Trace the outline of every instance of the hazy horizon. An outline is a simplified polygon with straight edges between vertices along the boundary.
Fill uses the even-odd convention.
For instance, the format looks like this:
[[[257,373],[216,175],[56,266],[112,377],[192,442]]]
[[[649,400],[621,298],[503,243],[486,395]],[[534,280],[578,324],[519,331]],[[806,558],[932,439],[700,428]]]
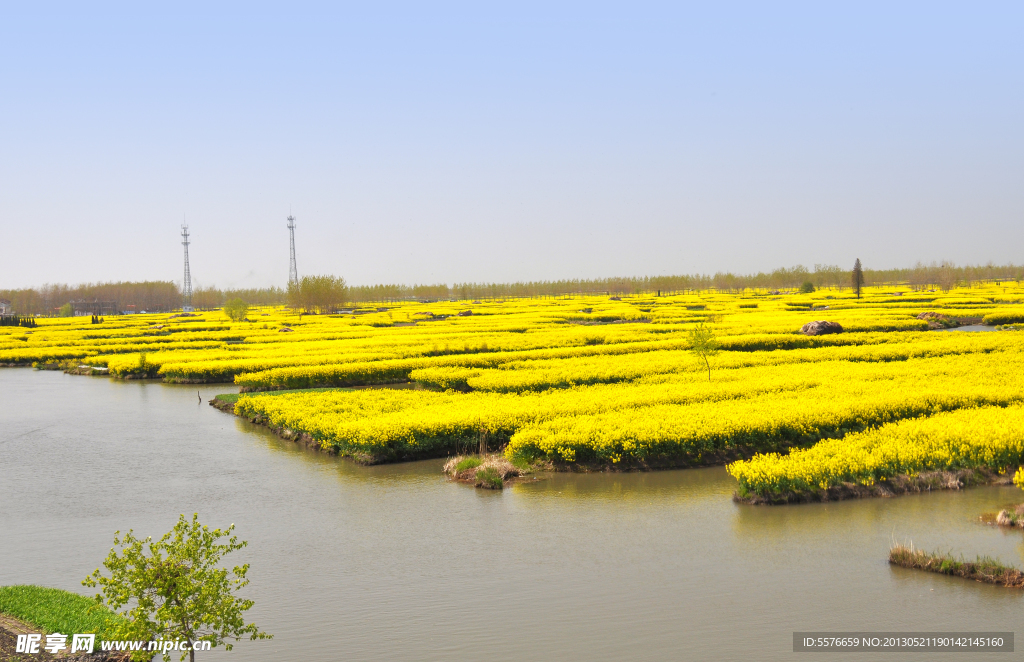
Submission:
[[[501,282],[758,271],[817,263],[883,269],[950,260],[960,264],[1021,263],[1024,158],[1024,47],[1019,39],[1024,9],[1015,3],[972,5],[910,3],[661,5],[655,4],[374,5],[105,5],[99,8],[69,4],[6,6],[0,26],[3,140],[0,193],[5,288],[127,280],[182,280],[182,216],[190,223],[192,285],[231,288],[283,286],[288,276],[288,212],[295,214],[298,274],[336,273],[351,284]]]
[[[817,267],[829,268],[839,266],[848,276],[853,266],[818,264],[812,266],[802,265],[785,266],[758,272],[727,272],[720,270],[709,272],[654,274],[616,274],[586,278],[575,278],[571,277],[557,280],[579,281],[624,280],[663,277],[698,277],[713,278],[720,275],[734,276],[743,279],[754,278],[784,270],[795,272],[803,267],[812,278],[817,272]],[[880,267],[862,265],[865,273],[897,271],[904,270],[911,271],[920,267],[929,271],[949,265],[956,269],[982,269],[990,266],[997,270],[1009,268],[1024,270],[1024,266],[1012,263],[997,264],[993,262],[970,264],[941,263],[937,261],[921,262],[913,265]],[[346,281],[348,287],[399,286],[406,287],[423,286],[500,285],[519,283],[535,283],[550,282],[557,279],[541,280],[520,279],[515,281],[478,281],[458,280],[446,282],[399,282],[355,283]],[[0,283],[0,292],[7,290],[41,289],[51,286],[68,286],[72,288],[109,285],[138,282],[129,278],[122,278],[109,281],[51,282],[37,284],[21,288],[6,287],[4,283]],[[276,288],[287,290],[287,283],[248,288],[221,287],[215,283],[211,284],[193,285],[194,289],[211,287],[223,290],[263,289]],[[148,282],[166,282],[171,281],[180,288],[182,278]],[[330,274],[300,274],[300,278],[306,275],[332,275]],[[1003,279],[1013,278],[1004,274]]]

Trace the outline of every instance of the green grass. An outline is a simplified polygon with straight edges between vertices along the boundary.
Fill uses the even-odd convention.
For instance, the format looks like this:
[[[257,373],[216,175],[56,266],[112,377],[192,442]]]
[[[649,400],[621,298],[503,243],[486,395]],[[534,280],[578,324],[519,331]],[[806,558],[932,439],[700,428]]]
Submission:
[[[897,544],[891,548],[889,558],[891,564],[907,568],[916,569],[1015,588],[1024,588],[1024,574],[1017,568],[1005,565],[997,560],[987,556],[979,556],[973,562],[960,557],[955,557],[951,554],[938,552],[930,553],[907,546]]]
[[[501,477],[497,470],[492,467],[486,467],[476,472],[475,476],[476,480],[476,485],[492,489],[503,489],[503,482]]]
[[[523,474],[530,473],[534,467],[531,464],[527,459],[523,458],[516,458],[511,461],[513,466],[517,469]]]
[[[455,469],[457,474],[463,471],[480,466],[481,462],[480,458],[476,457],[466,457],[457,464]]]
[[[92,598],[59,589],[42,587],[33,585],[0,586],[0,612],[27,622],[50,633],[75,634],[84,634],[95,633],[98,640],[103,640],[106,632],[114,627],[122,618],[105,607],[97,605],[96,601]]]

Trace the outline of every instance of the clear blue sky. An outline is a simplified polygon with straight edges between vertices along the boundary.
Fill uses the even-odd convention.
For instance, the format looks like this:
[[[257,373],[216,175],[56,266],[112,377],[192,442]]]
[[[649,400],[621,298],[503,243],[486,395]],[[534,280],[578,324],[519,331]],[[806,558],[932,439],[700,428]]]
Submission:
[[[1024,7],[1019,3],[770,3],[516,3],[276,3],[4,3],[0,8],[0,288],[59,282],[182,278],[179,227],[184,213],[193,231],[192,270],[195,284],[242,287],[285,284],[288,268],[286,215],[296,214],[299,274],[334,273],[353,283],[497,281],[768,269],[816,262],[884,268],[934,260],[1024,262]]]

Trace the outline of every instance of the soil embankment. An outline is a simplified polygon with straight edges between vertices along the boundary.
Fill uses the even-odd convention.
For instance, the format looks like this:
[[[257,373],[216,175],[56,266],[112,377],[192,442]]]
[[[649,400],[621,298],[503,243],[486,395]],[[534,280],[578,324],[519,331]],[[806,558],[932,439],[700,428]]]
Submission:
[[[234,414],[235,412],[235,403],[237,402],[237,398],[230,400],[218,395],[208,401],[210,406],[227,413]]]
[[[337,455],[337,451],[330,447],[326,448],[317,440],[308,434],[286,428],[274,426],[261,416],[257,416],[253,418],[244,417],[254,424],[264,426],[283,439],[301,444],[316,450]],[[231,394],[227,396],[216,396],[208,401],[210,405],[224,412],[236,415],[235,406],[237,395]],[[353,454],[353,459],[362,464],[378,464],[390,461],[386,458],[381,458],[365,454]]]
[[[706,452],[699,456],[681,456],[625,461],[619,463],[605,462],[592,463],[582,462],[571,463],[546,461],[540,464],[544,469],[562,472],[627,472],[679,468],[691,468],[722,465],[740,459],[748,459],[760,451],[750,448],[741,447],[712,452]],[[263,416],[248,418],[249,422],[266,427],[283,439],[299,443],[319,451],[336,454],[338,450],[324,446],[310,435],[299,431],[271,425]],[[364,453],[353,453],[352,458],[361,464],[369,465],[446,457],[450,457],[452,452],[450,447],[414,455],[372,455]],[[235,414],[235,405],[240,394],[219,395],[207,401],[210,405],[226,413]],[[475,446],[475,440],[467,440],[466,448]],[[498,440],[497,449],[503,448],[504,442]],[[775,450],[785,450],[784,446]]]
[[[981,485],[1005,485],[1012,484],[1012,475],[988,469],[966,469],[954,471],[923,472],[913,477],[903,475],[880,481],[870,486],[853,483],[843,483],[826,489],[796,492],[792,491],[775,494],[742,496],[737,493],[733,496],[735,502],[755,505],[779,505],[801,503],[835,501],[848,499],[880,497],[886,498],[906,494],[926,492],[936,490],[959,489]]]

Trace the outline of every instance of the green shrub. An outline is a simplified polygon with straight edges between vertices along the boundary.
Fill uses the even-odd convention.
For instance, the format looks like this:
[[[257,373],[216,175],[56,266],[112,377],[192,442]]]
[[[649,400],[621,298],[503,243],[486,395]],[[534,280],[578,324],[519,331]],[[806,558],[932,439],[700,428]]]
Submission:
[[[813,293],[816,289],[814,285],[809,281],[807,281],[802,284],[800,291],[802,293]]]
[[[71,303],[67,303],[60,307],[59,313],[60,317],[72,317],[74,314],[74,310]]]
[[[240,321],[245,319],[248,311],[248,304],[240,298],[235,298],[225,303],[223,310],[226,315],[233,321]]]

